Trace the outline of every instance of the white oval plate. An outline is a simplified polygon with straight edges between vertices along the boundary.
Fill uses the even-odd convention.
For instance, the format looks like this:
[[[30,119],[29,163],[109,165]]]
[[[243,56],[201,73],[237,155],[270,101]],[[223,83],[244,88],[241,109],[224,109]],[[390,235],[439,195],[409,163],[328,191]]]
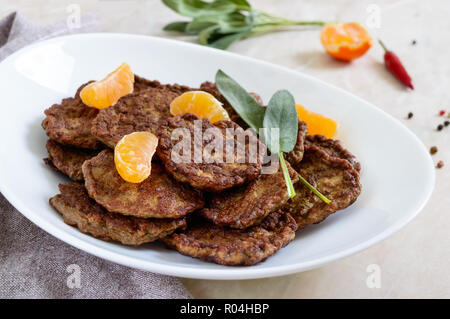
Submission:
[[[177,41],[142,36],[118,34],[85,34],[61,37],[31,45],[15,53],[0,64],[0,83],[2,102],[0,122],[2,141],[0,163],[0,189],[4,196],[24,215],[38,226],[60,239],[84,251],[120,264],[154,272],[182,277],[210,279],[248,279],[283,275],[317,267],[362,250],[384,239],[411,221],[427,202],[434,186],[435,173],[431,159],[422,143],[401,123],[372,105],[344,91],[308,76],[284,68],[231,53]],[[229,267],[203,262],[166,249],[161,244],[150,244],[134,248],[95,239],[63,223],[62,217],[49,206],[48,199],[58,193],[57,183],[65,181],[63,177],[46,167],[42,160],[46,155],[45,145],[47,138],[41,127],[44,109],[68,96],[72,96],[78,87],[88,80],[101,78],[124,61],[129,63],[136,74],[165,83],[177,82],[195,87],[205,80],[214,80],[214,75],[219,68],[231,75],[248,90],[260,93],[266,102],[277,89],[289,89],[300,104],[337,120],[340,125],[338,137],[359,159],[362,165],[361,181],[363,186],[361,195],[355,204],[345,210],[335,214],[322,223],[298,232],[293,242],[263,263],[249,267]]]

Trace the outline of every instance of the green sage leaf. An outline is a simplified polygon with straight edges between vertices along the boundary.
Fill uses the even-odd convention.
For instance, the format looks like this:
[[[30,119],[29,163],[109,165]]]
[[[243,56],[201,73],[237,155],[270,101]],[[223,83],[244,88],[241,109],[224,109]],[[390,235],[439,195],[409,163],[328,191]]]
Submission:
[[[191,32],[200,31],[214,24],[220,25],[219,33],[224,34],[242,32],[250,30],[251,27],[246,20],[246,16],[238,12],[233,12],[228,14],[216,15],[205,15],[194,18],[187,28],[187,31]]]
[[[189,34],[195,35],[208,28],[212,26],[216,25],[216,23],[207,21],[204,21],[195,19],[189,23],[188,24],[185,29],[185,32]]]
[[[228,21],[219,21],[219,25],[220,27],[219,32],[223,34],[238,33],[247,33],[251,30],[253,26],[252,25],[248,25],[245,21],[236,21],[232,22]]]
[[[265,143],[272,152],[291,152],[297,142],[298,126],[298,120],[296,107],[294,98],[291,93],[286,90],[280,90],[275,93],[270,100],[266,110],[263,122]],[[272,135],[272,129],[279,129],[279,134],[278,139],[274,139]]]
[[[219,29],[219,26],[215,25],[214,25],[202,30],[198,35],[198,40],[200,44],[204,45],[208,45],[210,37],[212,36],[215,31]]]
[[[250,11],[252,8],[250,4],[247,0],[230,0],[228,1],[232,2],[237,5],[240,10],[245,10]]]
[[[246,35],[243,33],[235,33],[237,34],[232,34],[224,36],[215,41],[211,42],[210,42],[209,46],[215,48],[224,50],[228,48],[231,44],[237,41]]]
[[[217,87],[221,93],[227,100],[231,104],[233,108],[246,123],[257,132],[261,128],[263,127],[263,123],[265,110],[250,94],[233,79],[221,70],[216,73],[216,77],[215,79]]]
[[[204,15],[219,15],[232,12],[237,9],[237,5],[233,1],[225,0],[216,0],[212,2],[207,2],[199,0],[161,0],[164,4],[176,12],[184,16],[193,18],[198,17]]]
[[[186,28],[189,23],[190,22],[179,21],[181,22],[175,22],[167,24],[163,29],[163,30],[168,31],[174,31],[181,32],[185,32]]]

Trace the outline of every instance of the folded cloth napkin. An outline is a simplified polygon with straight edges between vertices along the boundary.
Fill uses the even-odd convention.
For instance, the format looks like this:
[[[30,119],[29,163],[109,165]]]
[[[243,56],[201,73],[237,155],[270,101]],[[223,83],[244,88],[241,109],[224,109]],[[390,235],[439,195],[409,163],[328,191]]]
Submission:
[[[64,243],[41,230],[25,218],[0,194],[0,298],[184,298],[191,297],[179,280],[173,277],[165,276],[132,269],[109,262],[83,252]],[[0,20],[0,61],[19,48],[35,41],[75,32],[90,31],[96,24],[96,19],[91,16],[83,16],[81,20],[82,24],[79,28],[70,30],[65,22],[43,27],[34,24],[24,17],[17,13],[13,13]]]

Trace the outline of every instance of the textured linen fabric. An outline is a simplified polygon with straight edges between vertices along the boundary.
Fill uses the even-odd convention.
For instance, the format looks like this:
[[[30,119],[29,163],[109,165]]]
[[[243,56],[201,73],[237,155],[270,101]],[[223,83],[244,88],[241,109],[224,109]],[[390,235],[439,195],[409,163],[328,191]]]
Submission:
[[[93,15],[84,15],[80,21],[80,26],[69,28],[67,21],[62,21],[58,23],[46,26],[40,26],[29,20],[18,12],[14,12],[0,20],[0,61],[2,60],[12,53],[25,46],[38,40],[43,40],[62,35],[91,31],[97,24],[97,18]]]
[[[68,245],[40,229],[24,217],[0,194],[0,298],[190,298],[191,296],[177,278],[136,270],[109,262],[86,253]],[[40,40],[75,32],[83,32],[91,30],[96,24],[96,19],[92,16],[83,16],[80,28],[69,30],[65,22],[43,27],[34,24],[18,13],[13,13],[0,20],[0,60],[29,43]]]

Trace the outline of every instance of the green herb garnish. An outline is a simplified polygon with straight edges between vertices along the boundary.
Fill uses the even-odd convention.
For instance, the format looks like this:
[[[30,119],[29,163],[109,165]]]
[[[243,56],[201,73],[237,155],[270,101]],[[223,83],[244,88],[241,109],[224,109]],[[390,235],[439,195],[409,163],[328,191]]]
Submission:
[[[298,120],[294,97],[286,90],[281,90],[275,93],[270,100],[267,109],[262,108],[251,95],[234,80],[221,70],[216,73],[216,85],[221,93],[235,110],[247,124],[257,132],[262,128],[266,144],[270,151],[278,154],[289,194],[291,198],[295,196],[295,191],[285,161],[283,153],[292,151],[297,141],[298,127]],[[300,175],[299,176],[300,180],[316,195],[328,205],[330,201]],[[271,128],[278,128],[279,135],[273,137]]]
[[[289,197],[291,198],[295,196],[295,192],[289,172],[286,165],[283,153],[292,151],[297,141],[298,123],[297,113],[293,96],[287,90],[280,90],[275,93],[270,100],[266,110],[263,123],[264,131],[264,139],[269,150],[273,153],[278,153],[281,166],[288,190]],[[277,136],[272,136],[273,129],[278,129]]]
[[[301,181],[302,181],[304,185],[308,188],[317,196],[323,201],[327,204],[329,204],[332,202],[322,194],[313,186],[305,179],[299,174],[298,176],[300,180]]]
[[[273,31],[284,27],[297,25],[308,26],[323,26],[325,23],[321,21],[296,21],[279,17],[257,10],[253,9],[247,0],[214,0],[209,2],[201,0],[162,0],[163,3],[173,10],[181,15],[193,19],[189,21],[174,22],[165,26],[163,30],[182,32],[189,35],[196,35],[200,44],[206,45],[220,49],[225,49],[238,40],[259,34]]]
[[[257,132],[261,128],[263,127],[263,122],[265,113],[265,109],[242,87],[234,80],[221,70],[216,73],[216,77],[215,79],[217,87],[221,93],[232,106],[241,118],[252,128]]]

